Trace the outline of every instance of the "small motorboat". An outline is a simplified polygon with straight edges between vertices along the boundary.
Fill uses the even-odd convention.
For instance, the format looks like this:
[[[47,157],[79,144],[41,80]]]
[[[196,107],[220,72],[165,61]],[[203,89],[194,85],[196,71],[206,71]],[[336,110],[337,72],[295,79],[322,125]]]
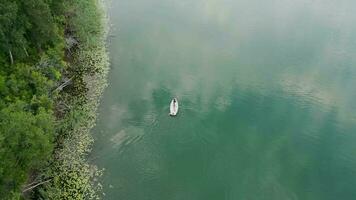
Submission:
[[[176,116],[178,112],[178,107],[179,109],[178,105],[178,101],[177,98],[173,98],[170,104],[170,111],[169,115],[172,116]]]

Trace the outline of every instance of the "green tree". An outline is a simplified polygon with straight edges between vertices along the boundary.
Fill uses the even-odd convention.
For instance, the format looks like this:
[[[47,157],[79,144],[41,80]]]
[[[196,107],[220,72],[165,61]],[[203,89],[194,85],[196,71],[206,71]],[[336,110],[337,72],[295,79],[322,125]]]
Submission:
[[[3,55],[7,54],[9,58],[9,62],[13,62],[14,58],[22,59],[27,53],[26,49],[27,47],[27,42],[24,36],[29,26],[24,15],[19,8],[17,1],[5,0],[0,0],[0,51]]]
[[[44,0],[26,0],[21,2],[23,7],[24,12],[25,12],[31,26],[28,32],[32,42],[36,47],[41,49],[45,47],[50,44],[52,45],[60,40],[58,33],[58,28],[55,23],[49,4]]]
[[[10,103],[14,102],[19,99],[23,101],[30,102],[34,96],[39,96],[48,95],[49,91],[54,85],[52,81],[48,79],[45,75],[40,72],[34,67],[22,63],[13,65],[10,69],[6,70],[7,75],[3,79],[2,89],[0,91],[0,96],[6,103]]]
[[[24,102],[18,101],[1,110],[0,113],[0,163],[0,196],[5,197],[12,191],[17,191],[22,184],[27,180],[29,170],[39,168],[45,159],[51,154],[53,146],[53,134],[54,130],[53,126],[52,113],[40,107],[38,114],[34,115],[30,112],[26,111],[26,105]]]

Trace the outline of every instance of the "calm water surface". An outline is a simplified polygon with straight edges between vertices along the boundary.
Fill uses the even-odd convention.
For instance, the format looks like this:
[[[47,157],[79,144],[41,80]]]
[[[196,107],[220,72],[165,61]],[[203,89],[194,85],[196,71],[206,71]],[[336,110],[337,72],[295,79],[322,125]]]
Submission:
[[[93,155],[98,166],[106,169],[103,179],[105,199],[138,200],[334,200],[356,200],[356,0],[273,0],[269,1],[253,0],[112,0],[109,4],[109,12],[112,28],[109,43],[112,67],[109,79],[110,84],[103,98],[98,123],[93,132],[96,139]],[[180,114],[174,118],[168,116],[169,104],[172,97],[178,97],[180,104]]]

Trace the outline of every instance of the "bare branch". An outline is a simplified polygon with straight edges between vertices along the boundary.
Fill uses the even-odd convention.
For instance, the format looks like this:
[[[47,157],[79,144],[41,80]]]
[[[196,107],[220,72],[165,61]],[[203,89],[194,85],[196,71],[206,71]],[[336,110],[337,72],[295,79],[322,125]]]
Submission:
[[[52,93],[58,91],[59,90],[60,91],[64,89],[62,88],[64,88],[68,85],[69,85],[72,80],[74,77],[75,76],[72,77],[66,81],[62,84],[52,91]]]
[[[37,184],[30,187],[26,186],[27,187],[29,187],[25,189],[21,192],[24,193],[37,187],[38,186],[39,186],[48,182],[52,180],[53,179],[48,179],[48,180],[38,183]],[[34,183],[29,184],[31,185]]]

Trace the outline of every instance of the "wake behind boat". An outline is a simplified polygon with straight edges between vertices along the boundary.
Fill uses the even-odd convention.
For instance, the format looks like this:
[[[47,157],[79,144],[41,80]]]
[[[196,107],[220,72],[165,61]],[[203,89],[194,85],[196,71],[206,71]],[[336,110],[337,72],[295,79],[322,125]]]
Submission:
[[[176,116],[177,115],[179,106],[178,105],[178,100],[175,98],[173,98],[170,104],[170,111],[169,115],[174,116]]]

